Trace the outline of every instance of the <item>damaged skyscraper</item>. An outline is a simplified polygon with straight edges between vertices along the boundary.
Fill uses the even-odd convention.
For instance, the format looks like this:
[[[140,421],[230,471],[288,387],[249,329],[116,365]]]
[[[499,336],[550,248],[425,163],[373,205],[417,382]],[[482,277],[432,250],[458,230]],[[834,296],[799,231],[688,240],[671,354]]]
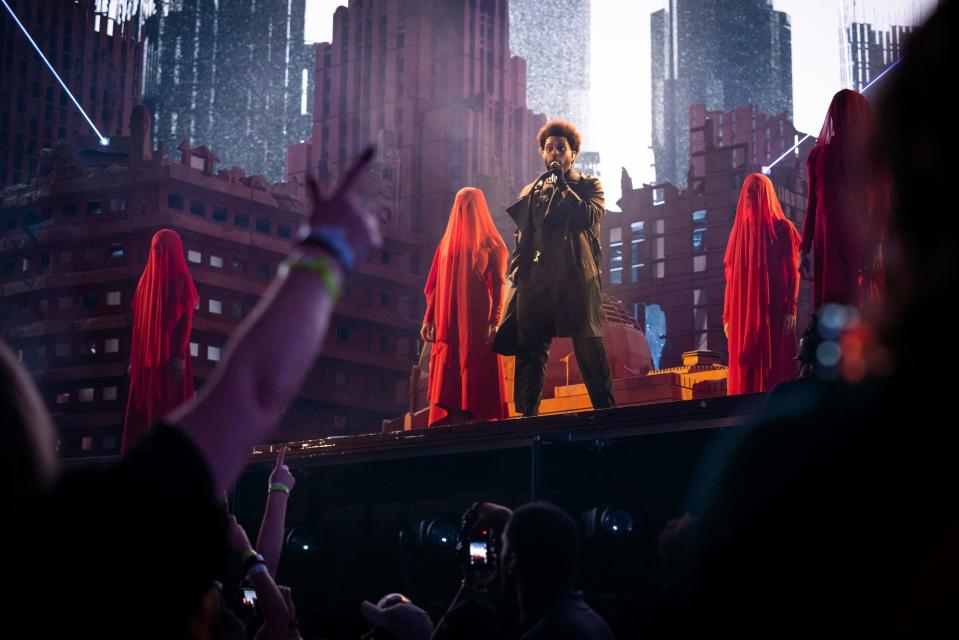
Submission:
[[[911,0],[907,2],[890,3],[879,0],[844,0],[839,3],[841,56],[840,65],[842,85],[861,91],[900,58],[913,31],[929,14],[938,3],[934,0]]]
[[[786,13],[773,10],[771,0],[668,0],[667,8],[651,14],[652,70],[652,136],[657,182],[667,181],[681,187],[687,185],[688,133],[688,109],[693,104],[704,103],[707,110],[727,110],[752,104],[766,114],[792,116],[792,68],[790,19]]]
[[[529,108],[535,112],[543,113],[549,118],[563,118],[572,122],[588,139],[589,123],[590,52],[590,22],[591,0],[509,0],[510,48],[512,54],[527,60],[527,97]]]
[[[249,172],[277,180],[282,177],[286,146],[309,136],[311,122],[313,47],[304,43],[305,0],[159,0],[144,22],[146,59],[144,99],[154,115],[153,137],[170,153],[183,138],[190,144],[209,144],[224,166],[239,165]]]

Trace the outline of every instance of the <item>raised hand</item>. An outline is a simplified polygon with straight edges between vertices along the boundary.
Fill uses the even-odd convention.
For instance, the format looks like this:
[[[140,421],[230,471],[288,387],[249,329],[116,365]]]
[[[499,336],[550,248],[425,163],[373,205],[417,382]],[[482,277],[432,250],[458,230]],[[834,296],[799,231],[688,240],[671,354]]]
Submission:
[[[342,183],[329,199],[323,195],[314,176],[308,176],[308,189],[310,193],[312,204],[310,219],[310,228],[333,228],[341,230],[344,234],[346,242],[351,246],[356,255],[361,255],[370,249],[381,246],[382,238],[377,217],[356,201],[355,186],[374,156],[374,148],[369,148],[360,157],[347,173]]]
[[[276,585],[282,595],[291,619],[295,619],[296,615],[295,605],[292,596],[292,592],[290,588],[282,585]]]
[[[285,463],[285,456],[287,452],[287,445],[283,445],[280,449],[277,457],[275,465],[270,475],[269,479],[270,487],[275,483],[279,483],[284,485],[292,491],[296,482],[295,478],[289,468]]]

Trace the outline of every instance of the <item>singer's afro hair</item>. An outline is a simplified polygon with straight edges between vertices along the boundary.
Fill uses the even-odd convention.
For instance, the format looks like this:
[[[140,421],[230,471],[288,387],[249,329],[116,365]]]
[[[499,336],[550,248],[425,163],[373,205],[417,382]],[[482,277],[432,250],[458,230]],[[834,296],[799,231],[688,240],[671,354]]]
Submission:
[[[537,133],[537,141],[540,149],[543,150],[547,138],[551,136],[560,136],[565,137],[572,151],[578,153],[580,148],[581,138],[580,134],[574,125],[565,120],[559,119],[549,120]]]

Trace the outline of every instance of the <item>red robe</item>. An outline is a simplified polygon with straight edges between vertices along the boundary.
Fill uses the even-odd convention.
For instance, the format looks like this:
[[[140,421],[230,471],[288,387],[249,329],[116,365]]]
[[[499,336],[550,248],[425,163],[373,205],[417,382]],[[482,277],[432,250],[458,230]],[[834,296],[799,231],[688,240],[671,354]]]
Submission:
[[[165,414],[194,395],[194,388],[189,343],[193,313],[199,298],[185,260],[181,240],[175,231],[163,229],[154,234],[147,263],[139,281],[133,300],[133,331],[130,354],[130,386],[120,453],[125,454],[147,433],[152,425]],[[186,365],[182,374],[174,374],[173,361],[180,357]]]
[[[505,419],[508,415],[504,373],[501,356],[491,351],[488,339],[490,325],[497,326],[501,320],[507,258],[505,243],[493,224],[482,191],[465,187],[458,192],[451,213],[447,229],[438,246],[425,289],[427,308],[423,323],[435,325],[435,338],[431,350],[428,395],[430,406],[429,425],[435,425],[447,418],[449,410],[465,411],[475,420]]]
[[[864,148],[872,134],[872,119],[868,102],[861,94],[845,89],[834,96],[816,146],[807,160],[808,182],[807,208],[802,235],[801,252],[813,251],[813,309],[828,303],[861,306],[865,289],[877,284],[863,281],[863,266],[870,268],[878,256],[878,247],[871,249],[866,244],[877,244],[878,238],[871,229],[872,220],[877,204],[877,186],[866,170]]]
[[[744,181],[724,260],[726,284],[724,302],[723,323],[728,326],[729,369],[727,387],[729,395],[748,393],[765,392],[781,382],[794,379],[797,373],[796,352],[796,328],[785,329],[786,316],[796,316],[799,287],[798,260],[799,235],[792,223],[783,214],[770,179],[760,174],[750,174]]]

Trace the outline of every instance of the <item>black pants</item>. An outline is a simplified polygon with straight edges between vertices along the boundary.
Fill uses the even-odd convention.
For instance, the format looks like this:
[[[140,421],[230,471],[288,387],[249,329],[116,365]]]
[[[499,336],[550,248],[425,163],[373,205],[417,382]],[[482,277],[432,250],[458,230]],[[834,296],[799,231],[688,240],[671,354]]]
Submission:
[[[550,274],[547,268],[533,265],[528,280],[520,283],[517,293],[517,321],[519,334],[514,383],[514,400],[517,411],[528,416],[537,415],[544,385],[549,346],[556,333],[548,280]],[[579,369],[595,410],[615,406],[612,390],[610,366],[602,337],[578,336],[573,335],[572,340]]]

